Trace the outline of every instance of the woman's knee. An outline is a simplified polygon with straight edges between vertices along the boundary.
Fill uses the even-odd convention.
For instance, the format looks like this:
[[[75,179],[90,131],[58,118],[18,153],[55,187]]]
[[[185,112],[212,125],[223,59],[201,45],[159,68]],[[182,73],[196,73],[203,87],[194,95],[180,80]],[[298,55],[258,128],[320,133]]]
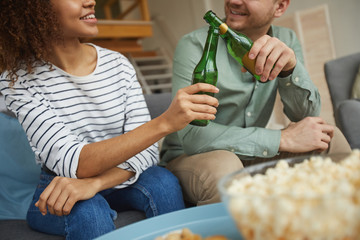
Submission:
[[[138,188],[142,193],[148,203],[148,207],[145,211],[147,217],[154,216],[182,209],[185,207],[183,199],[182,192],[178,179],[168,170],[162,167],[155,166],[148,169],[140,175],[138,182],[134,184],[134,187]],[[151,214],[149,211],[151,208]]]
[[[170,172],[170,171],[165,168],[157,166],[153,166],[148,169],[141,174],[139,179],[137,183],[148,190],[149,191],[159,194],[170,194],[174,192],[181,192],[181,190],[179,182],[176,176]]]
[[[96,194],[94,197],[88,200],[77,202],[79,203],[75,204],[70,214],[66,217],[67,235],[74,239],[92,239],[107,233],[115,229],[114,220],[117,215],[116,211],[112,210],[106,200],[100,194]]]
[[[44,217],[36,207],[32,205],[29,210],[27,216],[27,222],[32,229],[50,234],[64,236],[69,239],[92,239],[114,230],[115,226],[113,221],[116,217],[116,212],[111,209],[105,199],[100,194],[96,194],[93,198],[84,201],[80,201],[75,204],[69,215],[63,216],[58,216],[50,214],[49,211]]]

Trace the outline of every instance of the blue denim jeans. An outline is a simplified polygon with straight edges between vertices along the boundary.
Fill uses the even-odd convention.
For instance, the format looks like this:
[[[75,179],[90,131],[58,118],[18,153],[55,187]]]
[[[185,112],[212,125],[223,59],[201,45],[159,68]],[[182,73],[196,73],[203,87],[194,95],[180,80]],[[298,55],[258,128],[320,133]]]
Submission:
[[[38,208],[34,205],[38,200],[40,195],[52,180],[54,176],[42,171],[40,177],[40,181],[36,190],[31,204],[27,214],[27,221],[30,227],[38,231],[44,232],[49,234],[65,236],[68,240],[72,239],[77,240],[85,239],[87,240],[96,238],[115,229],[114,221],[116,218],[117,212],[136,209],[144,212],[148,218],[162,214],[182,209],[184,208],[183,198],[180,186],[176,177],[166,169],[158,166],[153,166],[142,173],[137,181],[129,187],[122,189],[108,189],[98,193],[91,199],[77,202],[68,216],[60,216],[52,215],[48,212],[44,217],[40,212]]]

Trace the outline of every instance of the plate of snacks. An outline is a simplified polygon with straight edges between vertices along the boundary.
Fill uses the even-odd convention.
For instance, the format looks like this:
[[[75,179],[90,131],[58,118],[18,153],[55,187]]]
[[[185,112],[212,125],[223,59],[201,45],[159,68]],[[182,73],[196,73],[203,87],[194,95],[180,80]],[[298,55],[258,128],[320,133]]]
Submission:
[[[186,228],[183,228],[183,229],[170,232],[162,236],[157,237],[153,240],[229,240],[226,236],[222,235],[214,235],[206,237],[203,238],[200,234],[193,233],[190,229]]]
[[[243,240],[233,221],[226,210],[225,206],[222,202],[194,207],[192,207],[146,219],[126,226],[99,237],[97,240],[118,240],[122,239],[131,240],[213,240]]]

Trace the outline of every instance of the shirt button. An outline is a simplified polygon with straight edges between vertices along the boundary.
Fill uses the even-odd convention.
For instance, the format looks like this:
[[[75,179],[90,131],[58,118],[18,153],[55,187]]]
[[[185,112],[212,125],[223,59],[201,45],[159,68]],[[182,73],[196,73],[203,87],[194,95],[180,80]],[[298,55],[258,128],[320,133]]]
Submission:
[[[294,81],[297,82],[299,82],[299,77],[295,77]]]
[[[268,154],[268,153],[266,149],[263,153],[263,156],[267,156]]]
[[[235,152],[235,150],[233,149],[230,150],[231,152]]]
[[[289,83],[288,81],[286,84],[287,87],[291,85],[290,81]]]
[[[251,117],[252,113],[251,115],[251,112],[247,112],[247,116],[250,117]]]

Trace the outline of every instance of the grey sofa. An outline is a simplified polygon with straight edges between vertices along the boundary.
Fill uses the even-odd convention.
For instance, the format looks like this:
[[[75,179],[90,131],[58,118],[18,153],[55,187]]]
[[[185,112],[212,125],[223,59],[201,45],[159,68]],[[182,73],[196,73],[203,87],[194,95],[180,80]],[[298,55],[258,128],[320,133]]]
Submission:
[[[326,62],[324,67],[326,78],[331,96],[336,124],[342,131],[352,148],[360,148],[360,129],[359,125],[360,119],[360,103],[359,99],[350,99],[352,89],[360,64],[360,53],[356,53]]]
[[[38,175],[40,172],[40,167],[32,163],[34,162],[30,146],[27,143],[26,137],[20,125],[10,112],[6,110],[3,98],[0,94],[0,144],[0,161],[1,165],[0,174],[0,204],[3,204],[0,207],[0,239],[5,240],[20,240],[24,239],[39,240],[50,240],[63,239],[63,237],[57,236],[53,236],[31,230],[26,223],[25,217],[27,206],[30,202],[32,195],[37,183]],[[158,94],[145,95],[145,99],[148,105],[152,119],[156,117],[166,110],[171,101],[171,93],[162,93]],[[118,219],[114,222],[117,228],[127,225],[145,218],[144,213],[137,211],[126,211],[118,214]],[[22,152],[18,159],[10,159],[15,151]],[[16,146],[15,148],[10,146]]]

